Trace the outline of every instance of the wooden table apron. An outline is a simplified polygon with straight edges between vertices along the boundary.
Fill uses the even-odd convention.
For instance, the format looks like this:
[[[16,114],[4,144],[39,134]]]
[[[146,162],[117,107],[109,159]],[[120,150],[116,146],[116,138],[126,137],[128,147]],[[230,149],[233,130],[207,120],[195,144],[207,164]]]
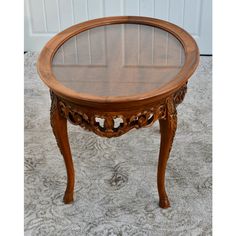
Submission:
[[[166,167],[176,130],[177,126],[177,113],[176,108],[183,100],[187,90],[187,82],[189,78],[195,70],[199,61],[199,53],[198,48],[193,38],[185,31],[177,26],[161,20],[145,17],[134,17],[123,16],[119,17],[107,17],[89,21],[73,26],[58,34],[48,42],[42,51],[39,57],[37,66],[39,75],[50,89],[52,104],[51,102],[50,118],[52,129],[56,139],[59,148],[64,159],[67,172],[67,186],[64,197],[64,203],[73,203],[74,185],[75,180],[73,162],[67,132],[67,120],[75,125],[79,125],[84,128],[95,133],[100,136],[110,138],[122,135],[134,128],[139,128],[152,125],[158,119],[160,124],[161,140],[157,173],[157,185],[159,196],[159,206],[167,209],[170,205],[165,188],[165,175]],[[185,52],[185,64],[174,80],[158,90],[153,91],[144,94],[126,97],[98,97],[85,94],[80,94],[61,85],[53,75],[51,65],[53,56],[61,44],[73,36],[85,30],[98,26],[119,23],[136,23],[154,26],[164,29],[174,35],[183,45]],[[105,124],[101,125],[97,118],[102,118]],[[116,125],[114,120],[119,117],[121,122]]]

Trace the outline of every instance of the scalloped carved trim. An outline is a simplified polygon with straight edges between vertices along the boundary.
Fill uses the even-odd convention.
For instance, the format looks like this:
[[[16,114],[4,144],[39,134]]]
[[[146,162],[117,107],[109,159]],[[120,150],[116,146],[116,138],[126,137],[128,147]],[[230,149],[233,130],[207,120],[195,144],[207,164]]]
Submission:
[[[186,93],[187,89],[187,83],[173,95],[169,97],[162,103],[148,108],[142,111],[123,111],[118,113],[114,112],[101,112],[94,110],[82,108],[76,105],[72,105],[66,101],[61,99],[51,92],[52,104],[51,111],[51,115],[56,107],[59,111],[61,116],[67,119],[71,123],[75,125],[79,125],[85,129],[93,132],[102,137],[115,137],[120,136],[125,133],[134,128],[138,129],[144,127],[151,125],[158,119],[166,119],[168,115],[170,119],[174,121],[176,118],[176,106],[182,102]],[[120,121],[117,127],[115,120],[119,118]],[[102,120],[102,122],[97,122],[98,119]],[[173,126],[175,125],[175,122],[173,122]],[[51,120],[52,127],[53,125]],[[173,131],[175,128],[173,127]]]
[[[116,137],[121,135],[125,133],[134,128],[138,129],[139,128],[151,125],[158,119],[165,117],[166,108],[165,104],[159,104],[146,110],[140,112],[134,111],[135,112],[128,111],[115,114],[110,112],[103,112],[101,115],[99,112],[83,111],[78,107],[73,107],[60,99],[59,103],[59,108],[62,115],[70,121],[73,125],[79,125],[84,128],[95,133],[100,136],[105,137]],[[118,125],[119,126],[115,126],[115,121],[118,117],[120,121]],[[103,124],[102,124],[96,120],[101,118]]]

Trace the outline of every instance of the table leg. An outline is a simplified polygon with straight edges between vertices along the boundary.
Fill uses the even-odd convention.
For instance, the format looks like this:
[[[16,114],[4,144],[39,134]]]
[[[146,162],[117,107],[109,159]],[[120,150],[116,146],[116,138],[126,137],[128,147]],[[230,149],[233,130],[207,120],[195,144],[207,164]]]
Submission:
[[[173,99],[168,99],[167,103],[167,107],[166,116],[164,119],[160,119],[159,122],[160,124],[161,140],[159,157],[158,168],[157,183],[159,195],[159,206],[162,208],[166,208],[170,207],[170,205],[167,194],[165,188],[165,177],[166,167],[173,141],[175,134],[175,133],[177,126],[177,114],[175,105]]]
[[[64,203],[67,204],[73,202],[74,182],[74,170],[72,157],[68,138],[67,127],[67,119],[61,115],[59,110],[58,107],[57,99],[56,95],[51,92],[51,98],[52,100],[50,114],[50,119],[53,132],[57,142],[57,144],[64,159],[65,164],[67,173],[67,187],[64,196]]]

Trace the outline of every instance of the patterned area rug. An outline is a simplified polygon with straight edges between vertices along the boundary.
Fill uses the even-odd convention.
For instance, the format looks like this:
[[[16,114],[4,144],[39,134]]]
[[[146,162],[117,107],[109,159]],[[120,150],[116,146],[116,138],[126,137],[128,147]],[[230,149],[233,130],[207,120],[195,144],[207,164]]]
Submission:
[[[133,130],[120,137],[111,139],[101,138],[76,126],[69,125],[69,133],[76,174],[75,201],[70,205],[64,205],[62,201],[66,183],[66,173],[63,160],[56,145],[49,121],[50,97],[47,87],[39,80],[36,70],[37,53],[25,53],[25,235],[42,236],[99,235],[103,236],[110,235],[116,236],[136,235],[165,236],[188,235],[211,235],[212,199],[212,163],[212,94],[211,90],[212,78],[212,57],[201,57],[200,65],[189,83],[188,92],[183,103],[178,106],[178,127],[167,169],[166,185],[172,207],[165,210],[159,208],[156,184],[156,168],[160,142],[159,125],[157,121],[152,127],[138,130]]]

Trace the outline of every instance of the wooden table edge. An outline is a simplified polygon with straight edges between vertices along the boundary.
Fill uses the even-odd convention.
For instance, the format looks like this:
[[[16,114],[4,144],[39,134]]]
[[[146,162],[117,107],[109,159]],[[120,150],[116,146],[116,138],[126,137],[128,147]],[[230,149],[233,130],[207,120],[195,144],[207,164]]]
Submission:
[[[137,103],[144,105],[166,97],[183,86],[194,72],[199,62],[199,50],[197,44],[190,34],[178,26],[163,20],[148,17],[134,16],[114,16],[110,17],[105,17],[91,20],[74,25],[55,35],[45,46],[42,50],[38,58],[37,65],[37,69],[41,79],[54,93],[72,102],[85,106],[106,109],[112,104],[116,105],[118,109],[133,106]],[[59,47],[66,41],[75,35],[84,31],[95,27],[113,24],[122,24],[124,23],[128,23],[148,25],[160,28],[165,30],[172,34],[180,41],[184,48],[185,54],[185,62],[180,72],[173,78],[174,79],[162,87],[149,92],[143,93],[137,95],[116,97],[110,96],[96,96],[89,94],[76,92],[73,90],[66,87],[58,81],[56,79],[52,70],[52,60]]]

